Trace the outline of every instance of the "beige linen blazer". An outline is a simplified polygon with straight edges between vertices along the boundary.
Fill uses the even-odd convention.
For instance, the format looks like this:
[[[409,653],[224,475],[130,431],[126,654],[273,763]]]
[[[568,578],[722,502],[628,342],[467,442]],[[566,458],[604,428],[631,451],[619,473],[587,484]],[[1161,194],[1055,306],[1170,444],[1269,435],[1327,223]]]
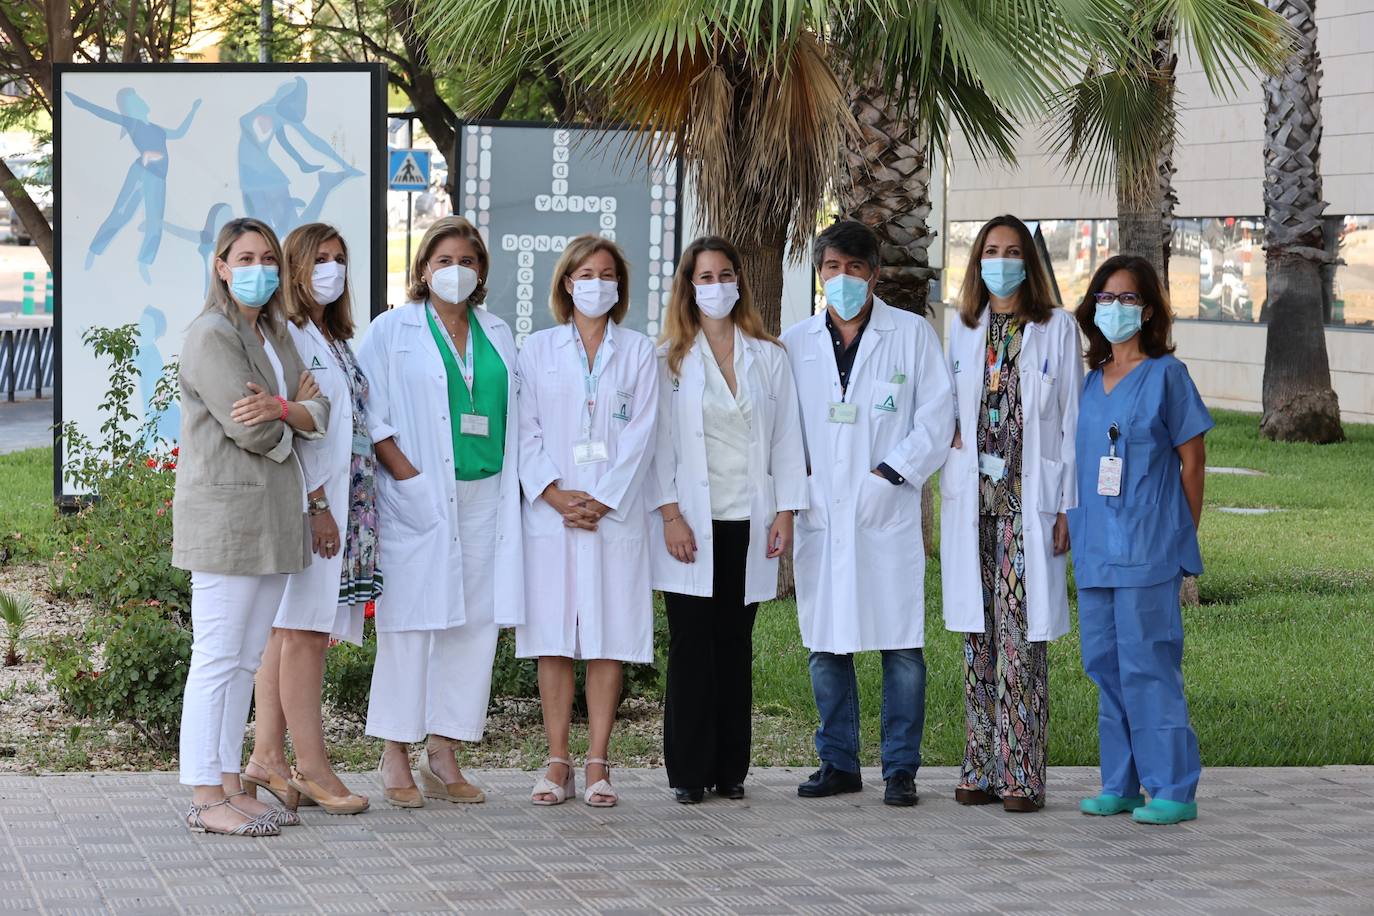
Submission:
[[[323,396],[301,403],[315,420],[315,432],[299,432],[278,419],[248,427],[230,420],[233,403],[250,393],[245,384],[251,380],[270,393],[295,401],[303,363],[285,328],[258,322],[281,362],[287,391],[279,392],[271,364],[253,329],[241,316],[212,310],[203,313],[190,324],[181,352],[179,377],[181,406],[180,448],[173,508],[173,565],[186,570],[241,575],[256,575],[298,572],[310,563],[310,543],[302,475],[292,447],[294,438],[321,439],[328,427],[329,401]]]

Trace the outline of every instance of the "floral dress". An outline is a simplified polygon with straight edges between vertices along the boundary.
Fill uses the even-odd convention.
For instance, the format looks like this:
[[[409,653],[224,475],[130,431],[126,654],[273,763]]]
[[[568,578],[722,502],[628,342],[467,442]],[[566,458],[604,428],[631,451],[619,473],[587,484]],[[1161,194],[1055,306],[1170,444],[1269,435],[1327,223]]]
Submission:
[[[330,341],[328,346],[349,380],[352,395],[353,443],[349,479],[346,530],[341,532],[344,548],[339,601],[340,605],[362,605],[381,595],[383,584],[381,572],[377,568],[378,550],[375,472],[376,460],[366,422],[366,405],[370,386],[350,347],[343,341]]]

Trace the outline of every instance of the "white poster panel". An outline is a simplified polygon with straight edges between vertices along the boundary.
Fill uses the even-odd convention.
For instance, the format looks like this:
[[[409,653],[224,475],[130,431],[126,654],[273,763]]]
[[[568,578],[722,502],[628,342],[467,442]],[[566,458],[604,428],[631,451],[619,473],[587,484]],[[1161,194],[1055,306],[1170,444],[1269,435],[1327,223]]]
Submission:
[[[186,327],[204,306],[216,233],[229,220],[248,215],[268,223],[282,240],[298,225],[321,220],[340,229],[350,253],[349,280],[359,334],[366,327],[374,302],[381,302],[383,239],[377,237],[384,151],[384,71],[377,65],[186,65],[59,68],[55,147],[57,256],[56,321],[58,332],[57,421],[75,421],[88,437],[98,430],[97,406],[108,388],[108,366],[96,360],[81,342],[86,329],[136,323],[139,329],[137,413],[146,408],[164,363],[177,357]],[[178,435],[179,413],[174,405],[159,422],[156,438],[170,442]],[[58,498],[75,494],[62,472],[60,449],[55,452]]]

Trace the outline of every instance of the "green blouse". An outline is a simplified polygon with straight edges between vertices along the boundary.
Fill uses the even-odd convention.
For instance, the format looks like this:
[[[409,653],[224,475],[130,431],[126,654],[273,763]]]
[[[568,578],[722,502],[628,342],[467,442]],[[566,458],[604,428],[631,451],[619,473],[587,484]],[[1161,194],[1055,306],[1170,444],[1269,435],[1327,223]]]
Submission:
[[[432,307],[426,306],[428,324],[446,369],[449,408],[456,480],[470,481],[488,478],[502,472],[508,406],[507,395],[507,368],[475,316],[469,316],[469,333],[471,337],[474,363],[472,392],[468,390],[457,358],[454,344],[436,322]],[[462,417],[466,414],[476,414],[488,419],[487,436],[462,433]]]

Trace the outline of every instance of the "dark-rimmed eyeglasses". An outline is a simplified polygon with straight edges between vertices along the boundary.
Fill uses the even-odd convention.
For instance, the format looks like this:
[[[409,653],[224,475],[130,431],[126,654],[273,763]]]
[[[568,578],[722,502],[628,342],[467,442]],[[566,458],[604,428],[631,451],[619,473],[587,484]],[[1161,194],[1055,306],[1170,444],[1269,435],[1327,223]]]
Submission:
[[[1133,307],[1143,305],[1143,297],[1137,293],[1127,292],[1118,294],[1109,292],[1098,292],[1093,295],[1095,302],[1100,305],[1107,305],[1118,301],[1123,305]]]

